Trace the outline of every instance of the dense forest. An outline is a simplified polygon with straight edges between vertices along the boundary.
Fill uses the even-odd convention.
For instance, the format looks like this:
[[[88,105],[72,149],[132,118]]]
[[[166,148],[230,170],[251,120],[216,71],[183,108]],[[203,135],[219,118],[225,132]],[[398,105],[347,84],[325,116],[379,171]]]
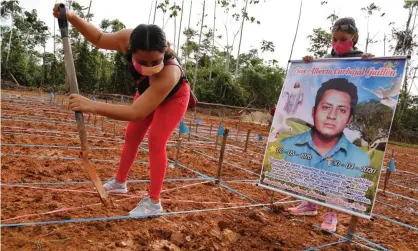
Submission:
[[[248,107],[268,108],[276,103],[287,71],[278,65],[278,60],[263,60],[263,52],[274,52],[276,46],[270,41],[262,40],[258,47],[246,52],[241,52],[242,35],[245,25],[252,23],[256,25],[262,25],[257,18],[251,15],[250,6],[263,3],[256,0],[215,0],[215,18],[217,8],[222,8],[224,14],[239,25],[239,29],[231,32],[225,27],[207,18],[206,0],[201,7],[190,4],[190,9],[183,10],[184,0],[180,6],[170,0],[155,0],[150,10],[149,23],[155,23],[155,12],[162,12],[166,22],[173,22],[175,29],[174,39],[169,38],[172,48],[177,54],[200,101]],[[11,26],[2,21],[1,30],[1,79],[24,86],[64,92],[68,90],[65,74],[61,40],[58,31],[55,35],[39,17],[36,10],[25,10],[18,0],[1,1],[1,20],[11,20]],[[84,93],[115,93],[133,95],[135,87],[122,54],[99,49],[86,41],[76,29],[70,29],[70,37],[80,91]],[[410,60],[407,67],[407,73],[392,127],[392,137],[397,140],[418,144],[418,96],[411,95],[411,89],[416,87],[415,82],[417,67],[414,61]],[[418,6],[418,2],[406,0],[403,7],[410,10],[404,24],[389,23],[387,35],[392,55],[416,55],[417,41],[414,32]],[[316,57],[323,57],[330,49],[331,34],[328,27],[317,27],[307,38],[310,42],[309,52]],[[100,29],[105,32],[113,32],[126,28],[122,21],[105,19],[100,22]],[[95,15],[88,6],[82,6],[75,1],[66,1],[71,3],[68,7],[83,18],[90,19]],[[373,3],[359,8],[363,11],[366,18],[376,15],[383,17],[385,13],[380,7]],[[188,15],[198,12],[202,16],[198,24],[187,23]],[[368,46],[376,41],[368,29],[365,48],[360,48],[367,53]],[[54,39],[54,52],[46,52],[46,44],[49,39]],[[325,18],[330,21],[330,27],[339,18],[334,12]],[[217,35],[218,29],[226,29],[228,36]],[[215,40],[222,40],[224,45],[216,44]],[[179,45],[180,35],[185,42]],[[328,1],[322,1],[321,5],[326,6]]]

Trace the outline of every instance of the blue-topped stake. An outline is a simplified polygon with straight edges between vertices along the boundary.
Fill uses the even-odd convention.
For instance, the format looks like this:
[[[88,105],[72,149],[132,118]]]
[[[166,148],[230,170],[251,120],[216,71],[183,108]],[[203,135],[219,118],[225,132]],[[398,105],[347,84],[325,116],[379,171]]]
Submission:
[[[224,133],[224,127],[221,123],[218,130],[218,136],[219,136],[223,137]]]
[[[397,170],[395,164],[395,159],[392,157],[390,160],[389,164],[389,168],[390,172],[396,172]]]
[[[215,149],[216,151],[217,147],[219,141],[219,137],[223,137],[224,133],[225,130],[223,124],[222,126],[222,121],[221,123],[218,130],[216,137],[215,145]]]
[[[396,171],[395,162],[394,154],[394,150],[392,150],[392,155],[389,163],[389,167],[386,168],[386,174],[384,184],[383,192],[385,195],[387,186],[390,176],[391,172],[395,172]]]
[[[201,125],[201,122],[199,118],[197,118],[196,121],[196,127],[195,131],[197,134],[198,130],[198,126]]]
[[[179,127],[180,133],[181,134],[189,134],[190,132],[188,128],[185,124],[183,120],[180,122],[180,129]]]
[[[52,104],[52,100],[53,100],[55,96],[53,92],[51,90],[50,95],[50,104]]]

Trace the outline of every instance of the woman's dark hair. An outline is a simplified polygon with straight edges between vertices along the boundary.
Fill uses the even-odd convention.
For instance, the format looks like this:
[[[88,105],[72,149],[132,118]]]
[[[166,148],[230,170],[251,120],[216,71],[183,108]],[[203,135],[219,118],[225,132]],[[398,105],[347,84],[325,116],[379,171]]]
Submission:
[[[132,64],[132,54],[139,50],[146,51],[157,51],[163,53],[165,53],[164,57],[164,61],[175,58],[174,52],[169,48],[169,44],[167,40],[164,32],[159,26],[152,24],[140,24],[131,33],[129,45],[128,52],[125,56],[128,63],[128,67],[131,74],[136,81],[142,76],[134,68]]]
[[[140,24],[131,32],[129,48],[132,53],[133,53],[139,50],[146,51],[158,51],[162,53],[166,52],[167,44],[166,37],[164,32],[161,28],[156,25],[152,24]]]

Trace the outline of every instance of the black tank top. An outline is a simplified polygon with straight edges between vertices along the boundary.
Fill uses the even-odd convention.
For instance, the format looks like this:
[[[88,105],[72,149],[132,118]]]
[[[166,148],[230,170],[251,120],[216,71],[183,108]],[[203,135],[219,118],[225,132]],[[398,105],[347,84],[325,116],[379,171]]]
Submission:
[[[137,72],[132,63],[132,53],[128,52],[125,56],[128,62],[128,67],[130,72],[136,83],[135,85],[139,93],[139,94],[143,94],[149,87],[149,78],[148,76],[144,76]],[[165,99],[166,100],[174,95],[180,88],[184,81],[183,80],[184,78],[183,73],[182,75],[177,83],[173,88]],[[164,57],[164,62],[166,62],[172,60],[177,60],[177,63],[178,62],[177,58],[173,55],[166,53]],[[181,65],[178,65],[180,68],[181,69]]]

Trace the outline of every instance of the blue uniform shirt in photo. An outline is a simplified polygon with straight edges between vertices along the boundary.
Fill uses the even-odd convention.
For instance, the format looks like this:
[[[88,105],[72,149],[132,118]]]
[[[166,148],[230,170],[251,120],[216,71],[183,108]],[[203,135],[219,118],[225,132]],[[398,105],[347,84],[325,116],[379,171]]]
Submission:
[[[362,168],[367,168],[370,164],[370,159],[367,153],[349,141],[347,139],[343,133],[341,137],[337,143],[329,152],[322,156],[317,149],[313,142],[311,132],[309,131],[304,133],[287,138],[281,141],[284,160],[293,163],[315,168],[321,169],[332,172],[346,175],[352,177],[360,177],[363,175]]]

